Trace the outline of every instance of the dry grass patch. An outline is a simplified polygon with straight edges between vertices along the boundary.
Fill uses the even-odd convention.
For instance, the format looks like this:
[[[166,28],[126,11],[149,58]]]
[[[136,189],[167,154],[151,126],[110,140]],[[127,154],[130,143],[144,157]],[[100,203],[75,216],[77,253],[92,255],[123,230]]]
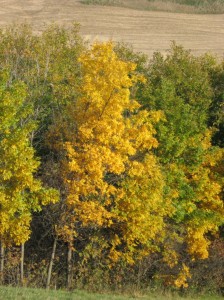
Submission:
[[[194,13],[201,14],[220,14],[224,13],[224,0],[82,0],[79,2],[86,4],[98,5],[111,6],[117,6],[141,10],[165,11],[168,12],[189,13],[190,14]]]

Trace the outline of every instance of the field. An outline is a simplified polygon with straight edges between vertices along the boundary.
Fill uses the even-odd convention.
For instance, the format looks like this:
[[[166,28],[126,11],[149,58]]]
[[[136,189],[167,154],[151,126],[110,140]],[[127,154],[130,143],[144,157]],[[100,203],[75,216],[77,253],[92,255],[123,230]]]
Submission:
[[[82,291],[67,292],[65,291],[57,291],[53,290],[49,291],[38,289],[15,288],[7,287],[0,287],[0,300],[40,300],[44,299],[49,300],[131,300],[135,299],[146,300],[179,300],[183,299],[188,300],[220,300],[224,298],[213,295],[197,297],[192,296],[186,297],[175,296],[171,294],[167,294],[163,295],[158,293],[157,296],[153,295],[144,295],[146,296],[139,295],[135,295],[131,297],[119,295],[99,294],[93,294]]]
[[[46,25],[52,22],[69,26],[74,21],[80,23],[82,36],[91,42],[96,39],[102,41],[110,39],[131,44],[136,51],[143,52],[150,56],[156,51],[166,52],[170,48],[170,43],[173,39],[188,49],[192,49],[193,53],[197,55],[209,51],[223,58],[224,48],[224,41],[223,37],[224,29],[224,15],[209,14],[203,15],[150,11],[146,10],[148,4],[148,0],[129,0],[125,2],[130,8],[110,6],[86,5],[77,0],[56,1],[50,0],[0,0],[0,25],[3,26],[16,22],[26,22],[31,23],[38,34]],[[131,9],[131,7],[146,9],[141,10]],[[164,5],[167,4],[162,1]]]

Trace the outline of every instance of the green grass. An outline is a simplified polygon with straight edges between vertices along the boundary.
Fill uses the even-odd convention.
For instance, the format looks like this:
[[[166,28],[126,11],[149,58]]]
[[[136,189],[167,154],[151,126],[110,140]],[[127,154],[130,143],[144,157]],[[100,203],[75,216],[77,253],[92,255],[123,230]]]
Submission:
[[[98,5],[111,6],[117,6],[131,8],[141,10],[167,11],[168,12],[192,13],[201,14],[224,14],[224,0],[80,0],[81,3],[86,4]]]
[[[133,298],[122,296],[109,295],[101,294],[96,294],[88,293],[84,291],[76,291],[70,292],[59,290],[50,290],[38,289],[10,287],[0,287],[0,300],[57,300],[99,300],[129,300],[133,299]]]
[[[197,296],[187,296],[183,297],[175,295],[170,293],[164,294],[159,293],[151,295],[145,295],[135,294],[133,297],[129,296],[106,294],[102,294],[90,293],[83,291],[78,291],[68,292],[60,290],[51,290],[47,291],[42,289],[20,288],[14,287],[16,288],[10,287],[0,287],[0,300],[131,300],[135,299],[144,300],[178,300],[182,299],[189,300],[222,300],[223,297],[215,295],[201,296],[195,297]]]

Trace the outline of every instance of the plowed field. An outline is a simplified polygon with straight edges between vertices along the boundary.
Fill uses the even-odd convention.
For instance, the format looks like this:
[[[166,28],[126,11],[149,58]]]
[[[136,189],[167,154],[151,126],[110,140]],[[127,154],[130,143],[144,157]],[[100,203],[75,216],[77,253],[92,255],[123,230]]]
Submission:
[[[42,30],[46,25],[52,22],[68,25],[75,21],[81,24],[81,34],[87,39],[91,41],[96,40],[105,40],[112,39],[116,41],[122,41],[132,44],[135,50],[143,52],[151,56],[153,52],[157,50],[163,52],[170,48],[170,41],[174,40],[178,43],[182,44],[185,48],[190,49],[196,54],[203,53],[209,51],[221,57],[224,55],[224,15],[201,15],[170,13],[163,12],[143,11],[125,8],[87,5],[82,4],[75,0],[0,0],[0,25],[6,25],[15,22],[27,22],[33,24],[34,30],[38,32]]]

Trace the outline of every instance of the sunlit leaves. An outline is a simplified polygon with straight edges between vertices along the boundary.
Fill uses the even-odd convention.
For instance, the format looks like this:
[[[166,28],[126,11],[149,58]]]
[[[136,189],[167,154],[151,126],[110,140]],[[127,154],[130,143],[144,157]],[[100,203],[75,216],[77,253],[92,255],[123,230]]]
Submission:
[[[108,236],[101,235],[99,242],[101,244],[106,240],[106,250],[110,259],[116,261],[121,258],[133,263],[134,256],[139,257],[146,255],[151,251],[155,250],[156,241],[162,239],[164,228],[164,218],[169,212],[168,202],[164,202],[162,195],[163,179],[156,159],[151,150],[159,145],[154,136],[155,132],[154,125],[162,116],[161,112],[148,112],[141,109],[139,104],[134,100],[130,99],[130,88],[139,80],[145,80],[141,77],[134,74],[135,64],[121,61],[114,52],[112,43],[101,44],[97,43],[79,58],[83,82],[80,88],[80,96],[75,102],[71,102],[66,110],[69,122],[62,123],[63,130],[66,141],[60,145],[56,140],[56,149],[65,149],[66,157],[62,162],[63,168],[64,183],[67,191],[67,197],[66,201],[67,209],[62,215],[65,232],[64,236],[68,239],[68,231],[70,227],[70,236],[77,236],[81,226],[94,229],[98,236],[101,229],[108,230]],[[57,135],[58,128],[57,124],[51,131],[51,138]],[[59,231],[63,234],[63,229]]]
[[[34,156],[34,149],[30,146],[29,136],[34,129],[35,125],[31,118],[32,106],[26,102],[26,86],[20,82],[12,84],[8,81],[7,73],[1,73],[0,102],[0,193],[0,234],[1,240],[5,243],[11,243],[20,244],[25,242],[28,238],[30,234],[30,229],[29,227],[32,216],[32,211],[41,210],[41,204],[45,204],[57,200],[56,193],[50,190],[45,192],[40,181],[34,178],[34,174],[37,170],[39,163]]]

